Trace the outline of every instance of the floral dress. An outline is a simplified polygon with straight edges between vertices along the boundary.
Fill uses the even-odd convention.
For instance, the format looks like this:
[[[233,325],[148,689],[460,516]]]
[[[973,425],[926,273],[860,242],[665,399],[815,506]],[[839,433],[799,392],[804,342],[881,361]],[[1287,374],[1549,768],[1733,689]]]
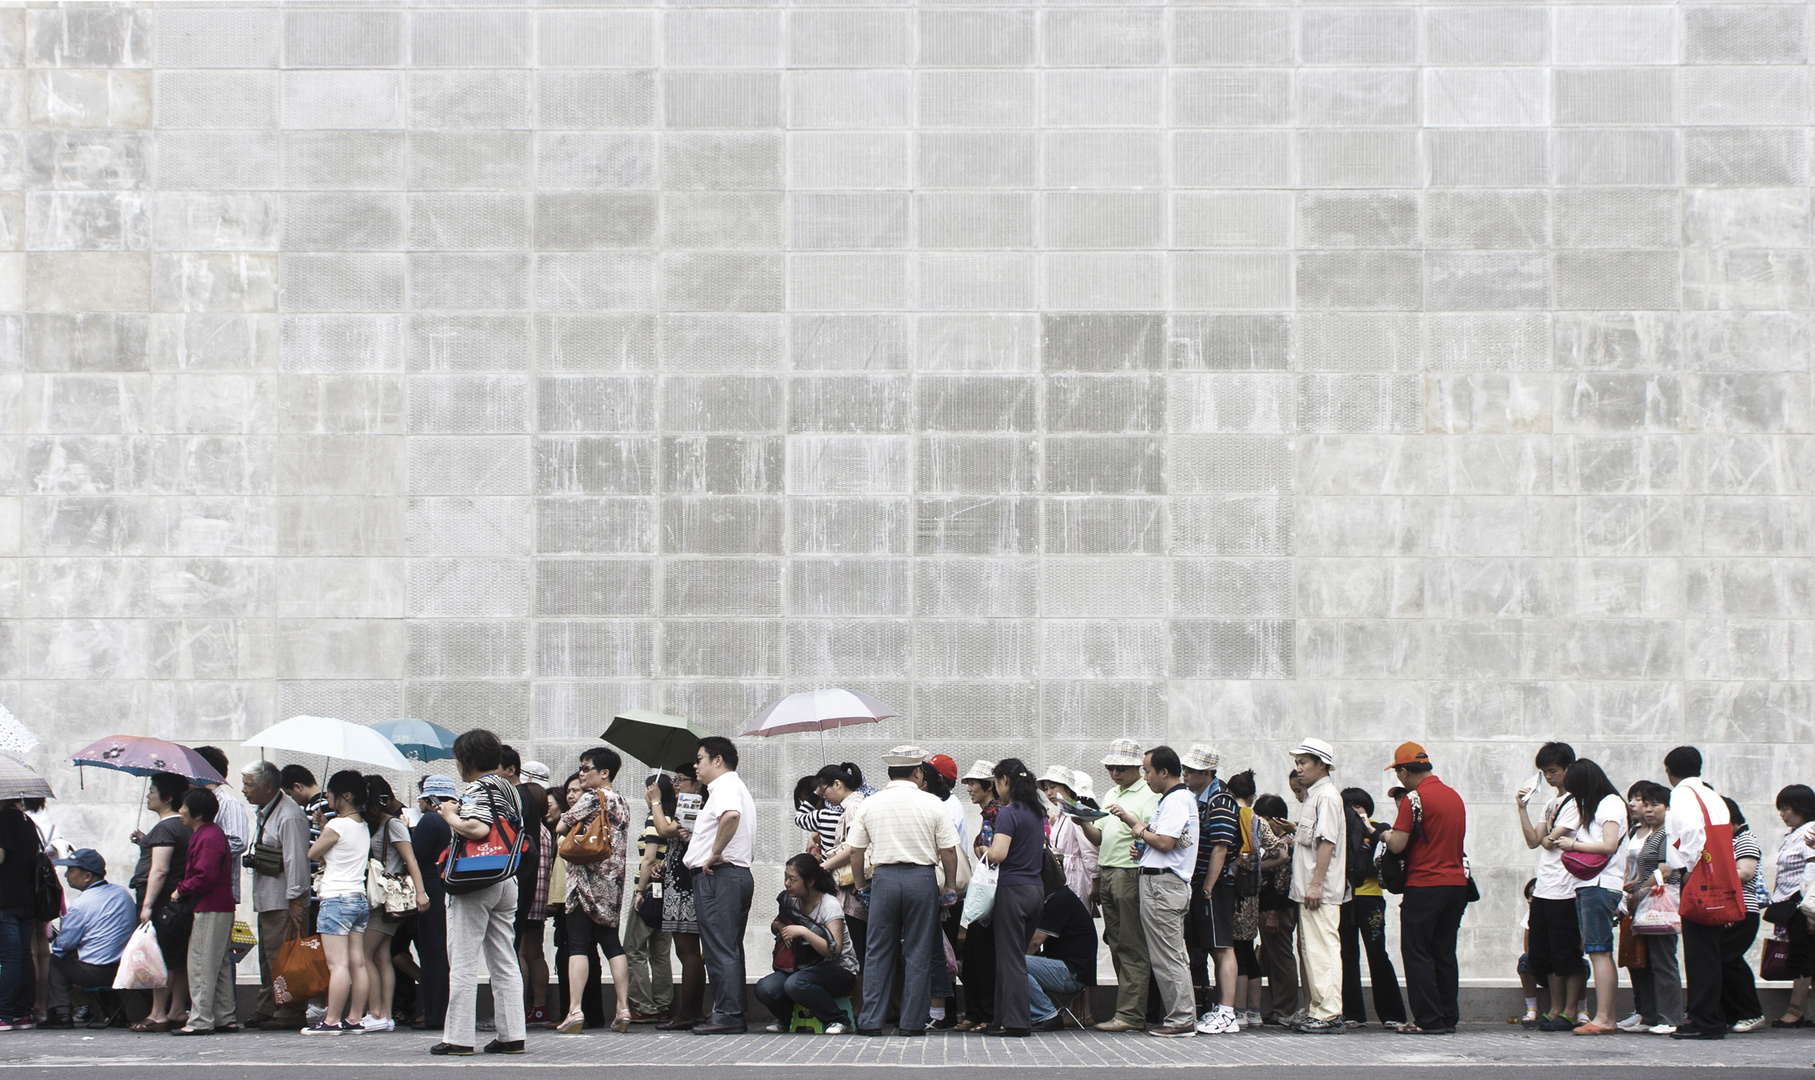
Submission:
[[[571,830],[591,821],[601,810],[601,799],[611,837],[611,855],[595,863],[568,864],[566,907],[567,913],[582,912],[596,924],[618,927],[626,882],[627,854],[630,849],[630,812],[626,800],[615,791],[588,790],[560,819],[562,827]]]
[[[1260,907],[1258,895],[1238,898],[1235,917],[1233,935],[1234,940],[1252,941],[1258,936]],[[1257,857],[1263,859],[1276,856],[1284,842],[1275,839],[1269,827],[1263,820],[1252,818],[1253,827],[1258,834],[1259,850]],[[1268,876],[1277,876],[1278,870],[1268,872]]]
[[[691,881],[691,870],[684,867],[683,860],[689,848],[687,841],[677,837],[668,842],[664,865],[662,932],[696,934],[699,930]]]

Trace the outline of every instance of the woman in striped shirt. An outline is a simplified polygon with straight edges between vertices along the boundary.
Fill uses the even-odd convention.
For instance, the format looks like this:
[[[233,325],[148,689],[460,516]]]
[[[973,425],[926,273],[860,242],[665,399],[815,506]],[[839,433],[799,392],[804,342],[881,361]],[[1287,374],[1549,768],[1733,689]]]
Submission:
[[[815,835],[818,849],[817,854],[821,861],[831,856],[838,844],[838,823],[846,811],[845,800],[862,789],[864,776],[856,763],[847,762],[839,765],[825,765],[815,776],[817,794],[824,802],[817,807],[805,799],[798,800],[794,822],[797,827]]]
[[[1782,1017],[1771,1024],[1776,1028],[1815,1027],[1815,1019],[1806,1018],[1806,1000],[1815,971],[1815,936],[1811,935],[1807,920],[1797,908],[1805,896],[1804,879],[1815,851],[1815,792],[1808,785],[1794,784],[1783,788],[1777,795],[1775,804],[1783,823],[1789,831],[1776,854],[1774,885],[1769,898],[1772,906],[1787,909],[1787,917],[1777,923],[1775,935],[1788,941],[1787,964],[1794,980],[1788,1006]]]

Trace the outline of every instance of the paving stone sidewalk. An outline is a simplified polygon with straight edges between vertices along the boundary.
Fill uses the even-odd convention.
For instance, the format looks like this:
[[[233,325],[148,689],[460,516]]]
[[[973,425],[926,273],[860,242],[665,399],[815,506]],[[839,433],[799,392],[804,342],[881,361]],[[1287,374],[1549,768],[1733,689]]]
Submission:
[[[262,1032],[195,1040],[121,1032],[37,1031],[0,1035],[0,1058],[10,1066],[105,1067],[312,1065],[349,1067],[475,1063],[514,1067],[667,1067],[852,1066],[1154,1069],[1250,1066],[1449,1066],[1808,1067],[1815,1058],[1815,1038],[1801,1031],[1765,1031],[1706,1044],[1646,1035],[1589,1038],[1527,1032],[1504,1025],[1467,1025],[1455,1036],[1418,1038],[1372,1028],[1337,1036],[1303,1036],[1275,1030],[1181,1040],[1070,1031],[1017,1040],[950,1034],[920,1038],[749,1034],[742,1036],[701,1037],[636,1030],[626,1036],[603,1031],[571,1037],[531,1031],[526,1054],[519,1057],[431,1058],[426,1052],[439,1036],[413,1033],[317,1038]]]

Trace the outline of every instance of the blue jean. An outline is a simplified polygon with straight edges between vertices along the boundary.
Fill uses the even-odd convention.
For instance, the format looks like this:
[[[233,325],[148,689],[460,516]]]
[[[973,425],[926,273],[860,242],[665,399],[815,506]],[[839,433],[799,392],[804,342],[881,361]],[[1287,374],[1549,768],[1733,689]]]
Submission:
[[[823,1024],[851,1024],[851,1018],[837,1005],[837,999],[848,994],[855,981],[855,975],[832,962],[828,961],[792,973],[775,971],[761,979],[754,988],[755,996],[786,1030],[795,1005],[802,1006]]]
[[[930,1019],[931,958],[938,945],[938,887],[934,867],[890,863],[878,867],[872,880],[864,970],[864,999],[857,1027],[865,1031],[880,1030],[884,1024],[897,970],[903,976],[898,1027],[904,1031],[924,1030]]]
[[[745,961],[743,942],[753,897],[753,879],[750,869],[727,864],[713,866],[711,874],[696,870],[693,880],[695,907],[703,956],[714,994],[712,1022],[716,1024],[743,1024],[745,1020]]]
[[[1032,1020],[1037,1023],[1052,1019],[1060,1010],[1051,999],[1051,995],[1057,994],[1069,997],[1085,989],[1084,984],[1064,961],[1049,957],[1030,955],[1025,958]]]
[[[1614,946],[1613,918],[1623,896],[1618,891],[1586,885],[1576,891],[1576,901],[1578,922],[1584,953],[1613,952]]]
[[[36,973],[30,938],[35,923],[28,910],[0,909],[0,1019],[15,1020],[33,1015],[36,992]]]

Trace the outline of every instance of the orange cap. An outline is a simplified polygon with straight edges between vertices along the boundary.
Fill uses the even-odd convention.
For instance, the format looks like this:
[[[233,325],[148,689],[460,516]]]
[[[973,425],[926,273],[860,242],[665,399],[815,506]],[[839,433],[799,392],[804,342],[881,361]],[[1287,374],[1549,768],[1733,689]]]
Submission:
[[[1408,741],[1400,745],[1395,752],[1393,763],[1386,767],[1384,771],[1391,771],[1401,766],[1413,764],[1429,765],[1428,755],[1420,744]]]

